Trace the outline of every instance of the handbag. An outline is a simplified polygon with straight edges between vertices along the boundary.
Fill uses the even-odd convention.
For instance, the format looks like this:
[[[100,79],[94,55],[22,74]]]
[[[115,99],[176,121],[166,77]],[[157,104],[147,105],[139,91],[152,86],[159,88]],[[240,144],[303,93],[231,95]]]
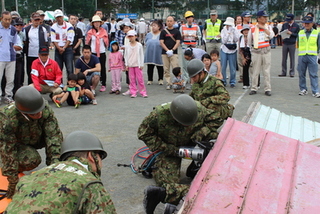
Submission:
[[[236,50],[237,46],[237,44],[223,44],[230,50]]]

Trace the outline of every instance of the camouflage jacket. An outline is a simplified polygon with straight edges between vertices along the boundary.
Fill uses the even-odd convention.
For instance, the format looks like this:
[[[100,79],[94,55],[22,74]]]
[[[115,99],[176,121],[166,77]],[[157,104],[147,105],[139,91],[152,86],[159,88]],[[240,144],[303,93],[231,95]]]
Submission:
[[[3,165],[3,175],[8,176],[9,182],[17,183],[18,179],[18,162],[16,158],[17,156],[17,145],[19,144],[28,145],[38,149],[45,147],[47,156],[46,160],[46,164],[49,165],[59,160],[61,145],[63,138],[62,133],[58,125],[58,122],[51,107],[47,103],[42,112],[42,116],[39,120],[26,119],[26,116],[24,115],[16,109],[14,103],[7,106],[2,112],[7,116],[8,121],[4,125],[0,134],[0,145],[1,147],[0,152]]]
[[[198,102],[197,103],[198,110],[198,119],[194,125],[190,126],[184,126],[179,123],[172,117],[169,109],[170,107],[170,103],[165,103],[156,107],[143,121],[138,130],[138,138],[144,142],[148,146],[151,151],[157,151],[157,150],[165,152],[168,155],[175,155],[175,153],[180,146],[195,146],[194,140],[200,141],[205,140],[215,139],[217,136],[217,132],[215,124],[218,119],[220,122],[220,115],[211,110],[204,107]]]
[[[88,169],[88,161],[84,159],[80,159],[74,158],[67,161],[58,162],[21,178],[16,188],[16,192],[5,213],[9,214],[32,213],[62,213],[66,214],[77,213],[85,214],[90,213],[103,213],[110,214],[117,213],[109,194],[103,186],[99,179],[92,174]]]
[[[207,74],[207,75],[204,80],[200,83],[194,83],[192,86],[192,90],[190,94],[191,97],[195,100],[201,102],[201,104],[207,108],[220,112],[223,119],[226,119],[227,117],[231,117],[233,112],[234,107],[230,104],[228,104],[229,99],[230,101],[230,96],[228,92],[224,86],[222,81],[221,80]]]

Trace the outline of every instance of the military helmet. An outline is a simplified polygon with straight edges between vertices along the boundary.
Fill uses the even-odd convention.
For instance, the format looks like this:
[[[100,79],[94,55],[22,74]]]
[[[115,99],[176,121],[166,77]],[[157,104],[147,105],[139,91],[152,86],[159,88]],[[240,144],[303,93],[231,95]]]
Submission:
[[[100,155],[101,159],[103,159],[107,157],[107,152],[104,150],[100,140],[94,135],[88,132],[84,131],[75,131],[71,133],[64,139],[64,141],[61,147],[61,154],[60,159],[61,161],[66,160],[69,156],[68,154],[75,152],[88,151],[98,151]]]
[[[197,121],[198,117],[198,109],[196,103],[193,98],[188,95],[183,94],[176,97],[172,102],[170,106],[170,112],[174,119],[178,122],[183,125],[189,126],[194,124]]]
[[[34,87],[30,86],[25,86],[18,89],[15,95],[15,105],[18,110],[23,113],[30,114],[34,114],[38,113],[44,109],[45,105],[45,101],[41,95]]]
[[[192,11],[186,11],[184,17],[186,18],[190,17],[194,17],[194,15]]]
[[[187,67],[187,71],[189,75],[189,77],[193,77],[199,73],[203,70],[204,70],[204,65],[202,61],[198,59],[193,59],[188,63]]]

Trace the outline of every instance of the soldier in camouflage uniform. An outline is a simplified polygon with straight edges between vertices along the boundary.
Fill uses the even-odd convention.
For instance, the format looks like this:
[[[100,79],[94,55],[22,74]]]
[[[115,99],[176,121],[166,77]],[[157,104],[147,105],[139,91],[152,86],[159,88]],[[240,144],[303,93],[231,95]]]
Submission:
[[[61,213],[65,214],[78,213],[84,214],[91,213],[99,213],[112,214],[117,213],[109,194],[103,186],[100,180],[102,161],[107,155],[99,139],[90,133],[83,131],[75,131],[68,135],[62,145],[61,154],[61,161],[39,170],[30,175],[22,177],[17,185],[16,193],[14,196],[5,213],[11,214],[28,213]]]
[[[197,59],[192,59],[189,63],[187,67],[188,72],[192,82],[193,82],[192,89],[190,96],[195,100],[200,102],[205,107],[213,110],[218,114],[219,114],[221,119],[219,123],[217,123],[217,127],[220,127],[225,119],[232,116],[233,112],[234,106],[227,103],[230,99],[229,94],[224,85],[222,80],[216,78],[208,74],[208,72],[204,69],[204,65],[202,61]]]
[[[14,193],[15,187],[19,180],[18,175],[19,172],[32,170],[38,166],[41,162],[41,158],[36,149],[46,148],[46,164],[49,165],[59,160],[61,145],[63,138],[62,134],[59,128],[57,120],[52,109],[42,97],[40,93],[35,88],[28,86],[20,88],[16,93],[15,98],[15,103],[10,104],[3,109],[1,113],[5,119],[2,123],[0,135],[0,152],[2,164],[2,174],[8,177],[9,184],[7,194],[6,193],[7,198],[12,198]]]
[[[167,103],[157,106],[143,121],[138,130],[138,138],[143,141],[148,146],[151,151],[163,151],[157,158],[153,174],[156,184],[160,187],[151,186],[147,187],[145,191],[144,206],[147,214],[152,213],[159,202],[177,204],[180,200],[189,191],[189,185],[179,183],[180,174],[181,158],[176,156],[180,146],[195,146],[195,141],[200,141],[214,139],[218,136],[215,127],[216,121],[221,119],[214,111],[203,107],[200,103],[195,101],[188,95],[180,95],[174,99],[172,103]]]

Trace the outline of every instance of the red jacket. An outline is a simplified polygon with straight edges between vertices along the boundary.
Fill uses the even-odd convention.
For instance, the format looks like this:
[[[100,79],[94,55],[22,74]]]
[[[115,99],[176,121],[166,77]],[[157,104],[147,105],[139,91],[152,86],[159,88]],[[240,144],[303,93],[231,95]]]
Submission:
[[[42,80],[51,80],[58,84],[59,85],[61,84],[62,76],[62,72],[57,62],[49,58],[47,64],[43,65],[39,58],[35,60],[34,60],[31,67],[32,71],[31,72],[31,77],[35,88],[39,91],[41,91],[41,89],[40,85],[46,85],[46,83]]]

